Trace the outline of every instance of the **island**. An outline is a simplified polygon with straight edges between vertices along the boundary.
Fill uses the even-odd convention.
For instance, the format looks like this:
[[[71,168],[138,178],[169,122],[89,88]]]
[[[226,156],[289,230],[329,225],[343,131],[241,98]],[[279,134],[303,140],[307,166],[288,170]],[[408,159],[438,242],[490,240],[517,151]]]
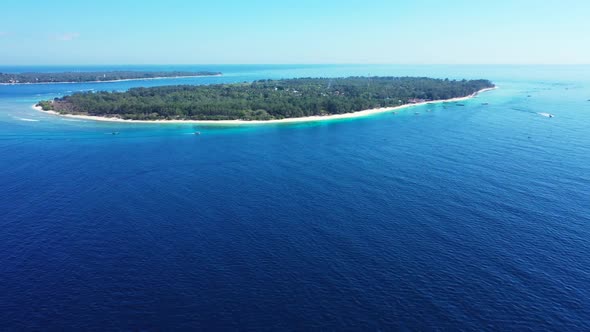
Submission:
[[[220,72],[201,71],[197,72],[185,71],[97,71],[93,72],[59,72],[53,73],[47,72],[43,73],[39,72],[13,73],[0,73],[0,84],[28,84],[65,83],[105,82],[131,80],[143,80],[148,79],[171,78],[207,76],[220,76]]]
[[[133,88],[125,92],[81,92],[59,98],[39,102],[36,106],[40,110],[66,115],[107,120],[173,121],[278,121],[284,119],[303,119],[313,117],[338,116],[364,114],[394,108],[439,101],[450,101],[472,97],[479,92],[494,88],[494,84],[488,80],[455,80],[420,77],[349,77],[345,78],[306,78],[271,80],[260,80],[248,83],[205,85],[183,85],[142,88]]]

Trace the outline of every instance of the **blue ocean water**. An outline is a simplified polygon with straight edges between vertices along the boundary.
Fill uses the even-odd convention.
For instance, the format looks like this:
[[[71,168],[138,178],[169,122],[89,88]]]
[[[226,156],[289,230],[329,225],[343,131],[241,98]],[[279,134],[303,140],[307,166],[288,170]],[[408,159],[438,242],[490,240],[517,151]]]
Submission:
[[[590,330],[590,66],[358,66],[348,65],[222,66],[149,66],[87,67],[82,69],[220,70],[225,76],[109,83],[0,86],[0,330],[145,330],[198,329],[298,330],[321,329],[373,330],[408,329],[520,330],[525,329]],[[272,78],[366,75],[490,78],[501,88],[465,102],[465,108],[449,103],[363,118],[300,124],[253,125],[244,127],[105,123],[54,117],[30,109],[34,102],[81,90],[124,90],[131,87],[170,84],[206,84]],[[76,67],[0,67],[0,71],[63,71]],[[555,114],[551,119],[538,113]]]

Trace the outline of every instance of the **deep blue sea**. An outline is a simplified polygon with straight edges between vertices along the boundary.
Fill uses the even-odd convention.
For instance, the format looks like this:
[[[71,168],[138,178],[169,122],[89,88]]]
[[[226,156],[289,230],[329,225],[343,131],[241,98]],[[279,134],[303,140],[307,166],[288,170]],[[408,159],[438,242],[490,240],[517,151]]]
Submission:
[[[203,66],[0,67],[0,71],[131,70],[221,70],[225,76],[107,83],[0,86],[0,330],[457,330],[590,330],[590,66],[495,66],[213,65]],[[138,86],[238,82],[269,78],[370,75],[488,78],[500,87],[459,105],[441,104],[363,118],[299,124],[282,124],[229,127],[168,124],[121,124],[69,119],[40,113],[30,108],[36,101],[84,90],[123,90]],[[538,113],[554,113],[553,119]]]

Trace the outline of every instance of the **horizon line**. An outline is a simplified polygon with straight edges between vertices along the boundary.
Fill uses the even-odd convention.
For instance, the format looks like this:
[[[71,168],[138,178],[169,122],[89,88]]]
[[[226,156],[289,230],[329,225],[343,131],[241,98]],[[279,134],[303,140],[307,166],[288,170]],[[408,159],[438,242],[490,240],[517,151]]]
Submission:
[[[71,67],[80,66],[243,66],[247,65],[272,66],[283,66],[294,65],[305,66],[303,65],[313,66],[330,65],[337,66],[342,65],[365,66],[388,66],[386,65],[395,66],[585,66],[590,65],[590,63],[355,63],[351,62],[349,63],[147,63],[143,64],[133,63],[111,63],[101,64],[95,63],[73,64],[0,64],[0,67],[25,67],[44,66],[48,67],[55,66]]]

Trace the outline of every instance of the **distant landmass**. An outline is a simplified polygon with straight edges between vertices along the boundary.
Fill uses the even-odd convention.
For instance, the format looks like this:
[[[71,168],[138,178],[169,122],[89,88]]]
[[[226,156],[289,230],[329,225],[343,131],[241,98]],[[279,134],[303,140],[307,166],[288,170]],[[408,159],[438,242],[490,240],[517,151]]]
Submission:
[[[47,73],[36,72],[20,73],[0,73],[0,83],[7,84],[23,84],[46,83],[72,83],[95,82],[101,82],[125,80],[133,80],[180,77],[211,76],[221,75],[221,72],[216,72],[202,71],[198,72],[180,71],[101,71],[99,72],[69,72]]]
[[[187,85],[168,86],[145,88],[133,88],[126,92],[82,92],[48,101],[41,101],[36,105],[46,111],[54,111],[61,114],[92,116],[134,120],[272,120],[316,116],[336,115],[378,108],[391,107],[470,96],[482,90],[495,87],[489,80],[455,80],[418,77],[349,77],[347,78],[308,78],[273,80],[261,80],[249,83],[191,86]]]

